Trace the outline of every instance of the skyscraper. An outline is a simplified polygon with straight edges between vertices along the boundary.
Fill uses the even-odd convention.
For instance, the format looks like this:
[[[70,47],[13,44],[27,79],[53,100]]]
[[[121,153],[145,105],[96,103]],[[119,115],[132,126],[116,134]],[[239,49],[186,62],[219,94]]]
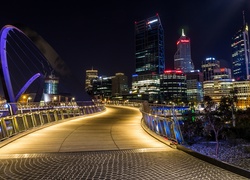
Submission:
[[[42,98],[44,102],[53,102],[58,101],[59,97],[58,88],[59,82],[59,78],[57,77],[53,74],[50,75],[45,78],[44,87],[44,89],[43,98]]]
[[[94,70],[93,68],[90,70],[86,70],[86,74],[85,85],[85,90],[88,91],[92,89],[92,83],[91,85],[92,82],[91,81],[96,78],[98,77],[98,70]]]
[[[149,18],[135,23],[135,74],[132,78],[132,91],[138,94],[138,98],[139,97],[144,100],[148,100],[149,102],[153,102],[158,101],[160,92],[160,85],[159,74],[164,73],[165,65],[165,61],[164,32],[159,15],[157,14],[154,16]]]
[[[197,104],[202,101],[203,101],[203,89],[202,85],[203,81],[203,73],[198,70],[193,70],[195,71],[185,73],[186,75],[187,93],[187,98],[188,102],[195,103],[193,104]]]
[[[55,74],[52,74],[50,75],[45,78],[44,91],[45,94],[58,94],[58,90],[59,78],[54,75]]]
[[[215,75],[215,69],[219,69],[220,67],[220,61],[217,60],[213,57],[209,57],[202,61],[202,65],[203,79],[205,81],[213,80]]]
[[[190,38],[189,38],[184,34],[184,30],[182,28],[182,35],[177,42],[177,50],[174,56],[174,69],[178,70],[182,70],[184,73],[188,72],[192,72],[190,71],[194,70],[194,66],[191,57],[191,51]]]
[[[169,103],[173,102],[175,104],[182,104],[182,105],[187,102],[187,89],[186,78],[186,74],[182,73],[184,72],[180,70],[166,70],[165,69],[164,74],[160,75],[161,87],[161,94],[163,98],[163,102],[165,103]]]
[[[249,60],[250,56],[249,47],[249,41],[248,26],[246,22],[245,23],[244,12],[243,14],[243,27],[233,36],[232,41],[231,47],[232,49],[232,70],[233,76],[235,79],[236,80],[244,80],[249,79]]]
[[[164,33],[160,18],[158,14],[156,14],[156,15],[147,19],[137,22],[135,22],[135,52],[136,66],[135,73],[139,75],[142,74],[149,74],[153,73],[157,74],[161,74],[164,72],[165,66],[165,62],[164,41]]]
[[[92,79],[92,90],[91,95],[93,99],[105,101],[105,102],[111,100],[112,96],[112,79],[115,77],[111,76],[99,76],[99,77]]]
[[[124,75],[124,73],[116,73],[114,77],[112,79],[112,96],[115,97],[120,96],[124,94],[127,94],[129,92],[128,85],[128,80],[127,76]]]

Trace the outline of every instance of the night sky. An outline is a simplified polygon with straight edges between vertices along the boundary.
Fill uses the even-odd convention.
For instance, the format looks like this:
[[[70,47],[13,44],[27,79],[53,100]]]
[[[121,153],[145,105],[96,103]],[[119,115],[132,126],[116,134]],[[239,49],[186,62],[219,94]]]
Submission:
[[[166,69],[172,69],[174,54],[176,50],[176,42],[181,35],[181,29],[184,28],[186,34],[191,40],[192,59],[196,69],[200,69],[201,61],[208,57],[214,57],[218,59],[223,59],[222,66],[231,67],[231,51],[230,47],[232,35],[243,25],[242,11],[245,11],[246,22],[250,22],[250,0],[177,0],[173,1],[161,0],[136,0],[132,1],[126,0],[108,1],[60,1],[56,2],[44,1],[9,1],[1,2],[0,19],[0,26],[20,23],[25,25],[35,31],[45,39],[55,50],[71,71],[74,80],[70,80],[72,84],[68,86],[69,91],[79,99],[85,99],[84,89],[85,77],[85,71],[92,68],[97,69],[100,75],[112,76],[119,72],[125,73],[131,82],[131,76],[135,72],[134,41],[134,22],[148,18],[158,13],[160,17],[164,29],[165,45]]]

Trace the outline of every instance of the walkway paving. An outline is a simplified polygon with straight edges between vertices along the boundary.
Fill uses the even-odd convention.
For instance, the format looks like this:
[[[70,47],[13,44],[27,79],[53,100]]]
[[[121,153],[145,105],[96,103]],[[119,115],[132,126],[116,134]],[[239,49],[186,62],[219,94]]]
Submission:
[[[39,179],[59,179],[57,180],[80,179],[148,179],[174,179],[178,180],[199,179],[208,179],[213,180],[224,179],[226,180],[249,179],[218,167],[196,158],[182,151],[170,147],[154,138],[143,130],[141,126],[141,115],[138,109],[126,107],[115,107],[109,106],[105,112],[99,114],[73,118],[67,121],[35,131],[19,138],[11,142],[12,139],[0,143],[0,180],[15,179],[29,179],[34,180]]]

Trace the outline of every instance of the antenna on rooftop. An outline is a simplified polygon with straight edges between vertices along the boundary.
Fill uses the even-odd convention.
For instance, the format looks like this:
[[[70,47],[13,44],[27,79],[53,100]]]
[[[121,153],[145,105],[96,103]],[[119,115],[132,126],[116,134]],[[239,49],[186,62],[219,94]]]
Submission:
[[[184,29],[182,29],[182,36],[185,36]]]
[[[243,9],[242,13],[243,17],[243,26],[244,28],[246,24],[245,19],[245,14]]]

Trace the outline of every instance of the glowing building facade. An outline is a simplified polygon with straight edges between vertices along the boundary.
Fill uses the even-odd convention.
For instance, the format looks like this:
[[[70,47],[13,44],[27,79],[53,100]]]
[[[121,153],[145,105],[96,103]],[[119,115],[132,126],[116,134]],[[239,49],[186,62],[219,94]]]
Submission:
[[[235,78],[237,80],[244,80],[249,79],[249,60],[250,56],[249,47],[249,41],[248,26],[245,22],[245,19],[244,22],[243,28],[242,28],[233,36],[232,41],[231,47],[232,49],[232,64],[233,78]]]
[[[211,80],[205,81],[203,82],[203,86],[204,96],[210,96],[213,100],[214,102],[219,103],[221,99],[222,96],[226,96],[229,95],[231,90],[233,90],[233,85],[234,79],[219,79],[215,80]]]
[[[205,81],[213,80],[214,78],[215,73],[214,71],[215,69],[219,69],[220,67],[220,62],[213,57],[208,57],[210,58],[206,58],[203,62],[202,60],[202,65],[203,79]]]
[[[197,104],[202,101],[203,101],[203,74],[199,70],[195,70],[190,72],[185,73],[186,75],[187,93],[187,98],[188,102],[192,102],[193,104]]]
[[[165,70],[163,74],[160,75],[161,93],[162,100],[164,103],[171,104],[171,102],[175,104],[185,104],[187,101],[187,92],[186,75],[180,70]]]
[[[235,95],[237,96],[237,100],[236,104],[235,104],[237,108],[242,109],[249,108],[250,106],[250,82],[249,80],[243,81],[236,81],[233,79],[215,79],[217,80],[205,81],[204,80],[203,86],[204,92],[204,96],[210,96],[213,100],[214,102],[219,103],[222,97],[230,96],[232,90],[237,89],[237,93]]]
[[[229,68],[217,68],[219,69],[214,69],[214,72],[213,79],[230,79],[232,78],[231,69]]]
[[[86,70],[85,86],[85,91],[88,92],[92,91],[92,80],[98,77],[98,70],[94,70],[93,68],[90,70]]]
[[[138,99],[148,100],[149,102],[153,102],[158,101],[160,92],[160,87],[159,89],[160,84],[159,75],[163,73],[165,68],[165,57],[164,36],[164,32],[159,15],[157,13],[156,15],[147,19],[141,21],[135,22],[135,73],[132,77],[132,92],[138,94]]]
[[[133,75],[132,80],[133,80],[132,85],[132,94],[137,94],[137,99],[142,100],[147,100],[150,102],[158,102],[159,98],[160,88],[160,82],[159,75],[157,74],[148,74],[146,75]]]
[[[127,76],[124,75],[124,73],[116,73],[114,77],[112,79],[112,97],[118,97],[122,99],[122,96],[120,95],[128,94],[129,90],[128,89],[128,80]]]
[[[46,102],[54,102],[59,101],[58,87],[59,83],[59,78],[52,74],[45,78],[44,89],[43,98],[45,103]]]
[[[184,73],[188,72],[192,72],[190,71],[194,70],[194,66],[191,57],[191,49],[190,38],[189,38],[184,34],[184,30],[182,30],[182,35],[177,42],[177,50],[174,56],[174,69],[178,70],[182,70]]]
[[[44,93],[47,94],[58,94],[58,90],[59,78],[53,75],[49,75],[49,76],[45,78],[45,82]]]
[[[92,80],[92,84],[93,88],[91,95],[93,99],[101,100],[103,101],[107,101],[111,100],[112,94],[112,79],[114,78],[113,76],[109,77],[104,76],[100,76]]]
[[[235,81],[234,84],[234,88],[237,89],[237,95],[236,93],[237,99],[237,101],[236,106],[241,109],[245,109],[250,107],[250,81],[248,80],[244,81]]]
[[[135,56],[136,66],[135,73],[139,75],[148,74],[159,74],[163,73],[163,72],[165,68],[165,62],[164,41],[164,32],[159,15],[157,13],[156,15],[147,19],[137,22],[135,22]]]

